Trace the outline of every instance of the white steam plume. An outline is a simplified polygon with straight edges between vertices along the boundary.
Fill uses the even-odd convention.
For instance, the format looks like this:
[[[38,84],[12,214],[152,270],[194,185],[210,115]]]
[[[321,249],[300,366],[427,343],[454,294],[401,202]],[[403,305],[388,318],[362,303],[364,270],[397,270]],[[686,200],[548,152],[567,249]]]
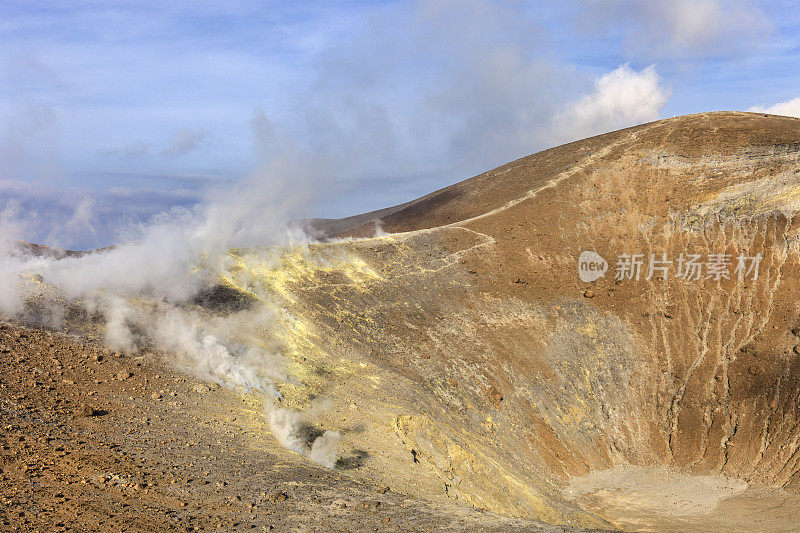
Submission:
[[[286,447],[309,458],[316,463],[329,468],[334,468],[337,458],[338,445],[342,435],[335,431],[325,431],[322,435],[316,436],[310,444],[302,435],[303,428],[299,414],[287,409],[273,407],[268,409],[269,422],[274,435]]]
[[[170,354],[173,363],[199,377],[225,385],[262,392],[272,414],[272,401],[281,398],[274,384],[276,380],[287,380],[278,339],[270,330],[278,327],[276,316],[282,311],[269,300],[236,312],[216,314],[191,304],[199,293],[216,285],[233,260],[225,253],[233,247],[267,247],[275,249],[306,244],[310,239],[299,229],[286,223],[297,215],[297,209],[313,201],[313,191],[321,190],[321,170],[332,165],[284,146],[269,153],[269,160],[257,173],[227,189],[220,188],[209,194],[210,200],[192,209],[177,209],[159,216],[140,230],[137,240],[85,255],[64,257],[30,246],[20,247],[14,236],[22,234],[21,211],[7,206],[0,215],[0,273],[8,282],[0,285],[0,313],[57,328],[74,306],[80,306],[89,316],[102,317],[105,323],[105,343],[111,348],[128,352],[152,350]],[[328,467],[335,465],[337,433],[327,431],[316,440],[301,446],[292,440],[292,418],[301,416],[296,413],[284,418],[287,429],[270,414],[270,421],[279,439],[289,447]],[[87,202],[75,217],[75,227],[91,222],[91,205]]]

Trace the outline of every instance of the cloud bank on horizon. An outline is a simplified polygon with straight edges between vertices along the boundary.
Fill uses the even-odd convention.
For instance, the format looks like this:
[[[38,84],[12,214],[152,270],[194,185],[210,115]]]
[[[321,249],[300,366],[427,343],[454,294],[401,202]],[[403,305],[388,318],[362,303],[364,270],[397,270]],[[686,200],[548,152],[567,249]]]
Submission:
[[[783,102],[780,102],[770,106],[754,106],[748,109],[748,111],[773,114],[789,116],[800,117],[800,97]]]
[[[241,180],[291,180],[291,165],[302,164],[305,190],[286,216],[344,216],[401,202],[548,146],[668,116],[719,109],[742,109],[800,116],[800,17],[792,5],[741,0],[573,2],[509,2],[484,0],[416,2],[324,2],[260,3],[243,0],[220,6],[211,2],[143,2],[108,5],[74,1],[58,3],[0,0],[4,14],[0,29],[0,238],[20,238],[64,247],[92,248],[131,238],[154,217],[208,203]],[[294,194],[292,183],[269,183],[257,190]],[[267,163],[285,172],[253,173]]]

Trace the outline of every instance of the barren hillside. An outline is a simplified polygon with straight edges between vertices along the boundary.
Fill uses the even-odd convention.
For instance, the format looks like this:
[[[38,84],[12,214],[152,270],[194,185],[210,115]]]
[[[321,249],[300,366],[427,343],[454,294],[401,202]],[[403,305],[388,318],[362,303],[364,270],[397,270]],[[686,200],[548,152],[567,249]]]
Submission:
[[[339,221],[318,221],[314,227],[328,235],[327,242],[281,249],[232,250],[216,299],[237,300],[247,309],[270,307],[276,317],[268,339],[286,357],[289,379],[275,381],[284,408],[307,413],[315,431],[336,430],[342,435],[335,471],[319,470],[274,443],[259,412],[220,429],[260,435],[247,446],[247,454],[282,457],[261,471],[290,471],[297,490],[313,499],[324,493],[309,481],[323,475],[333,487],[313,509],[337,529],[336,493],[362,495],[366,487],[392,487],[380,509],[398,509],[380,524],[362,510],[352,525],[427,529],[429,523],[480,529],[493,522],[500,530],[513,525],[536,530],[543,523],[580,528],[682,530],[791,530],[800,527],[794,511],[800,503],[800,264],[796,212],[800,207],[800,119],[745,113],[709,113],[664,120],[580,141],[534,154],[398,207]],[[166,437],[182,441],[188,426],[213,427],[236,409],[206,407],[161,429]],[[579,257],[587,250],[607,260],[606,274],[590,282],[579,278]],[[208,481],[248,484],[231,464],[209,469]],[[160,409],[150,384],[124,392],[144,409]],[[115,425],[137,433],[139,415],[112,405]],[[201,299],[191,304],[209,315],[232,312]],[[67,417],[62,424],[71,432],[95,420]],[[19,503],[7,503],[7,522],[20,525]],[[4,392],[19,381],[5,365]],[[94,368],[90,358],[71,363],[77,369]],[[154,468],[153,457],[143,457],[138,469]],[[462,508],[466,522],[454,523],[456,510]],[[387,235],[373,237],[377,219]],[[21,473],[13,484],[34,483]],[[226,401],[235,402],[236,391],[224,391]],[[220,487],[207,496],[229,493]]]

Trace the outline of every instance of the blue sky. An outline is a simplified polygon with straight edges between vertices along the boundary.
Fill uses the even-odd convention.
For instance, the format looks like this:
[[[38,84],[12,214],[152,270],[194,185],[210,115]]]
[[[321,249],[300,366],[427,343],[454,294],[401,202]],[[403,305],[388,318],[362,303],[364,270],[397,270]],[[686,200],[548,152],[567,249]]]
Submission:
[[[187,208],[244,179],[285,182],[257,189],[263,194],[303,194],[287,216],[343,216],[399,203],[548,146],[656,118],[712,110],[759,108],[800,115],[800,21],[799,3],[720,0],[645,2],[494,2],[486,0],[303,2],[49,2],[0,0],[0,211],[24,221],[21,238],[74,248],[91,248],[135,236],[135,229],[158,213],[178,207]]]

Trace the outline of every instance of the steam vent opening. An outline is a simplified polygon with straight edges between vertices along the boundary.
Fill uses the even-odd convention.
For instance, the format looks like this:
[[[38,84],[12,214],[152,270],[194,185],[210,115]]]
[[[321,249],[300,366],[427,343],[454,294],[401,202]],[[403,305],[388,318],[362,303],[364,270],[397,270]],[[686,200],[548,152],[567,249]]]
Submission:
[[[69,274],[91,264],[91,279],[108,266],[129,262],[125,246],[83,255],[20,245],[32,259],[19,277],[24,303],[0,330],[4,372],[18,374],[19,387],[33,383],[59,394],[51,407],[100,443],[90,466],[69,455],[69,476],[106,498],[146,497],[169,510],[169,520],[213,510],[222,528],[247,521],[234,513],[268,511],[269,519],[315,527],[303,509],[316,504],[332,528],[479,531],[797,531],[800,527],[800,180],[800,118],[721,111],[671,118],[601,135],[539,152],[401,205],[343,219],[301,221],[315,239],[228,250],[192,265],[192,278],[181,272],[178,283],[199,285],[190,298],[159,297],[151,285],[139,293],[79,293]],[[5,441],[23,449],[73,451],[63,426],[30,438],[20,428],[39,427],[28,403],[50,396],[11,392],[0,408],[9,418]],[[0,475],[50,482],[48,471],[3,466]],[[138,460],[161,465],[146,474],[131,474]],[[214,490],[240,497],[214,500]]]

